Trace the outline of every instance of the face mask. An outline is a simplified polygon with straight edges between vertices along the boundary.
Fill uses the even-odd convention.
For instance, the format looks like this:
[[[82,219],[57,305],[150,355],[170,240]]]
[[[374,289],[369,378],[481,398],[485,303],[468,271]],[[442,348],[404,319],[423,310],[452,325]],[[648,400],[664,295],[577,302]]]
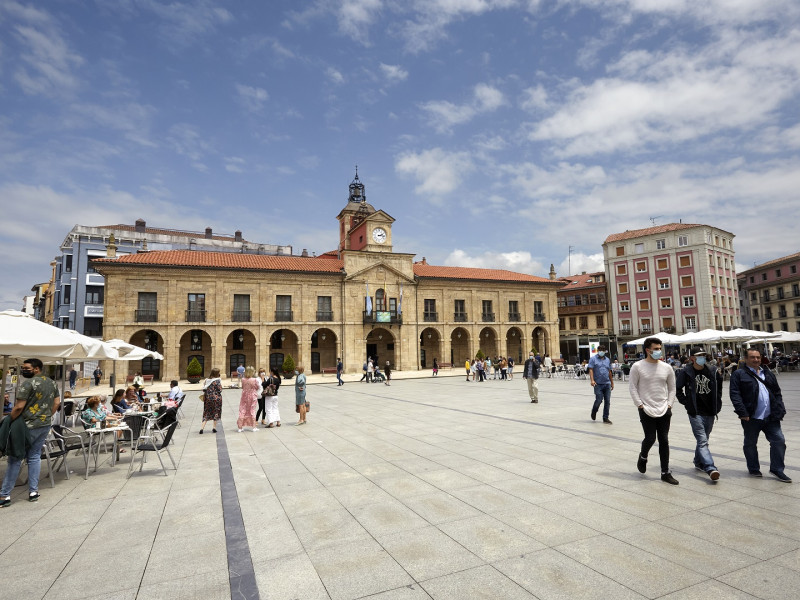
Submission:
[[[31,370],[21,370],[21,373],[23,377],[27,378],[31,378],[34,376],[34,372]]]
[[[705,365],[706,361],[706,357],[704,356],[697,356],[696,359],[696,363],[698,366],[702,366]]]
[[[605,355],[605,351],[598,351],[597,353],[600,357],[604,357]]]
[[[294,375],[299,375],[299,371],[296,370],[294,373],[296,374]]]
[[[661,350],[657,350],[659,351],[653,351],[652,350],[651,357],[656,360],[660,360],[661,359],[663,355],[663,351]]]

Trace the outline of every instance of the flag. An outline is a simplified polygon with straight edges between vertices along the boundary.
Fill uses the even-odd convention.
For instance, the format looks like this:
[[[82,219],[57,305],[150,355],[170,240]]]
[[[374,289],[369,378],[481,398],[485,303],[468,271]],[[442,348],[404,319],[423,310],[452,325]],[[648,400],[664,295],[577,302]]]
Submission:
[[[372,300],[370,296],[369,287],[367,282],[366,287],[366,312],[367,316],[371,316],[372,310]]]
[[[403,290],[402,283],[400,286],[400,291],[398,307],[398,315],[402,315],[402,308]]]

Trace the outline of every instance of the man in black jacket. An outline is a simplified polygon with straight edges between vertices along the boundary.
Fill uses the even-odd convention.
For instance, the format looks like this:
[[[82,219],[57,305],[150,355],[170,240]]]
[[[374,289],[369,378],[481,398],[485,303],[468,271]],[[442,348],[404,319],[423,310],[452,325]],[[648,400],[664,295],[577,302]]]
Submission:
[[[706,364],[706,353],[702,347],[695,347],[691,349],[689,361],[676,374],[676,395],[678,400],[686,409],[693,432],[697,442],[694,459],[695,468],[708,474],[712,481],[717,481],[721,475],[715,466],[708,446],[708,442],[716,415],[720,412],[722,405],[722,376],[715,366]]]
[[[523,376],[527,382],[529,395],[531,399],[531,403],[538,403],[538,388],[539,366],[532,352],[530,352],[528,360],[524,363]]]
[[[770,471],[780,482],[791,483],[791,479],[784,474],[785,439],[781,429],[781,421],[786,412],[781,391],[775,376],[768,368],[762,368],[760,351],[756,349],[748,349],[746,355],[746,364],[732,373],[730,384],[730,398],[736,413],[740,418],[744,434],[743,450],[751,476],[762,477],[757,448],[758,436],[762,430],[770,445]]]

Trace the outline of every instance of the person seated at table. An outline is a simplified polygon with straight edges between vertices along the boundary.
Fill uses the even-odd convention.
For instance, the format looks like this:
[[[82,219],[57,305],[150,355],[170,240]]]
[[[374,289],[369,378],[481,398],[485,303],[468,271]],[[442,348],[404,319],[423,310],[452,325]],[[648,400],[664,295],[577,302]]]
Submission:
[[[172,380],[170,383],[170,390],[168,398],[164,405],[168,408],[176,407],[178,401],[183,394],[181,389],[177,380]]]
[[[111,402],[113,410],[120,413],[124,413],[129,410],[140,410],[138,402],[134,401],[128,403],[125,397],[126,391],[122,389],[118,389],[115,393]]]
[[[113,423],[109,423],[109,426],[112,426],[118,423],[123,417],[123,415],[114,412],[112,408],[108,405],[108,398],[105,394],[99,397],[101,402],[100,409],[105,413],[108,420],[113,421]]]
[[[101,407],[101,402],[102,396],[97,395],[89,398],[86,402],[86,406],[84,410],[81,414],[81,420],[85,427],[88,428],[95,426],[95,424],[103,422],[107,419],[107,414]]]
[[[138,390],[135,386],[128,386],[125,391],[124,398],[127,404],[131,405],[140,401],[140,396]]]

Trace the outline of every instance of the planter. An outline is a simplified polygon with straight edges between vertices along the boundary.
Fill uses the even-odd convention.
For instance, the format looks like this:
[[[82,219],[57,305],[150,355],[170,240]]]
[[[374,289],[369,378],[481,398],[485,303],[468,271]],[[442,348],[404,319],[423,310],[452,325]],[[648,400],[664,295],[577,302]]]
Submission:
[[[283,374],[283,378],[289,380],[293,378],[294,376],[294,372],[284,372]]]
[[[191,384],[196,384],[200,382],[201,378],[199,377],[188,377],[188,382]]]

